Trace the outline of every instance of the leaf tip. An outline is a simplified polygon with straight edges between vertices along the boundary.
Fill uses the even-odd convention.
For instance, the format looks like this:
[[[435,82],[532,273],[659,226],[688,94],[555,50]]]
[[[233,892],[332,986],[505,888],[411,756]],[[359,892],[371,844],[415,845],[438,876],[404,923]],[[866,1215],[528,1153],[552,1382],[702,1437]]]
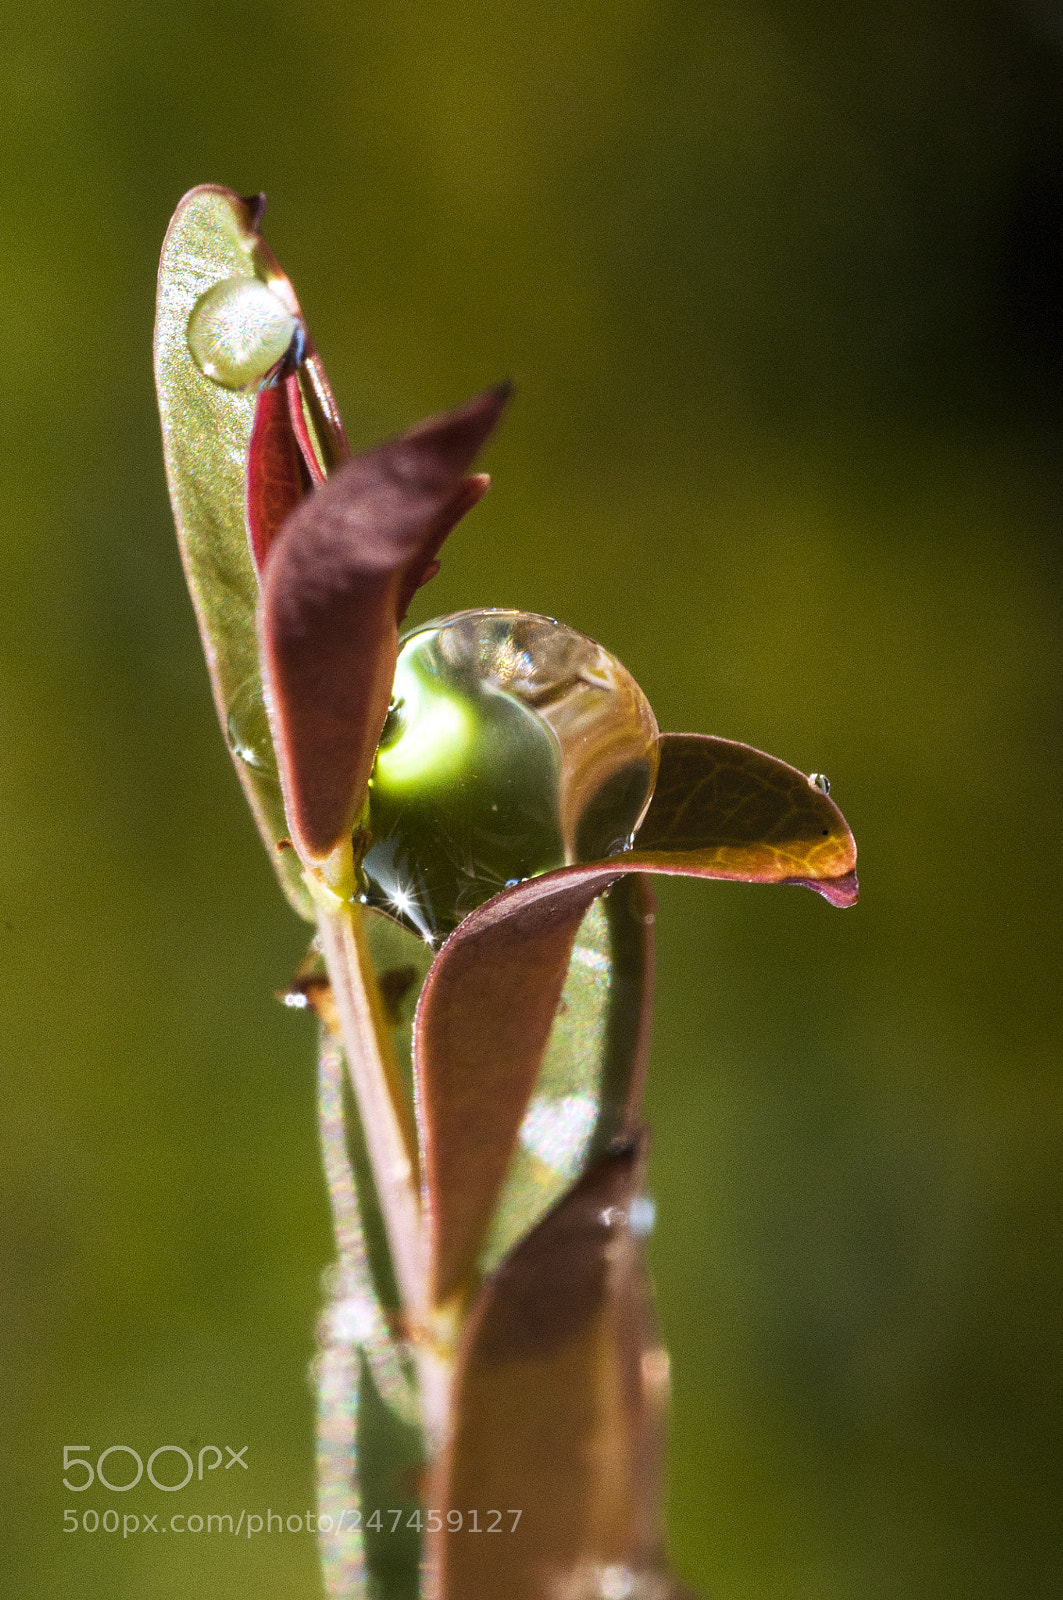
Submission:
[[[512,385],[504,383],[482,392],[460,406],[430,417],[393,441],[391,449],[404,458],[404,464],[418,476],[429,474],[463,475],[496,428],[512,391]]]
[[[797,878],[789,880],[793,885],[806,887],[819,894],[835,907],[841,909],[848,909],[857,903],[859,896],[859,888],[856,870],[852,869],[841,876],[830,879]]]
[[[263,220],[267,206],[267,197],[265,192],[260,191],[249,195],[240,196],[241,201],[247,209],[249,226],[257,232]]]

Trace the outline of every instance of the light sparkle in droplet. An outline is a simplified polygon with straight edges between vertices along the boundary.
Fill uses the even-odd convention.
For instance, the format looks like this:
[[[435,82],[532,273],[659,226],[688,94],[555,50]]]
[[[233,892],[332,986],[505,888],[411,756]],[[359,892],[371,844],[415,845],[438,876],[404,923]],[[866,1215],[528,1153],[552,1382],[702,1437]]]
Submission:
[[[232,277],[215,284],[197,299],[190,315],[186,335],[189,352],[200,372],[223,387],[239,391],[256,388],[287,354],[301,328],[297,318],[281,298],[257,278]]]

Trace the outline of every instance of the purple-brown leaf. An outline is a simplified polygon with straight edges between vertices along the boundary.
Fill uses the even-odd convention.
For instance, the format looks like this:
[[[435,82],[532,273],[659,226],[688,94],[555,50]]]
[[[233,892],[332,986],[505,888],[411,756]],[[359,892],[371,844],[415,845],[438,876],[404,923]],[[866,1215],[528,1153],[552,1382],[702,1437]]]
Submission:
[[[542,1061],[577,928],[591,901],[624,873],[642,872],[805,885],[842,907],[856,900],[855,845],[838,807],[793,767],[739,743],[694,735],[662,736],[661,771],[653,800],[631,850],[598,862],[576,865],[527,880],[479,907],[454,931],[434,963],[420,998],[415,1027],[415,1059],[428,1233],[436,1299],[442,1303],[470,1283],[479,1248],[494,1211]]]
[[[657,1492],[669,1369],[653,1320],[640,1239],[630,1226],[633,1202],[640,1193],[643,1164],[635,1144],[601,1160],[483,1286],[469,1316],[458,1360],[451,1441],[433,1471],[426,1498],[429,1506],[463,1511],[462,1527],[429,1534],[427,1553],[435,1600],[548,1600],[561,1594],[583,1600],[603,1594],[607,1569],[628,1569],[637,1592],[670,1597],[679,1593],[663,1569]],[[503,1508],[502,1538],[488,1538],[482,1512],[475,1532],[469,1507]]]
[[[293,842],[304,860],[321,861],[351,832],[363,802],[390,696],[397,653],[398,626],[411,594],[427,576],[445,535],[488,486],[484,477],[466,479],[467,469],[497,423],[509,391],[502,386],[347,461],[293,511],[272,544],[261,575],[260,642],[281,779]]]
[[[579,924],[591,903],[616,875],[614,870],[573,871],[528,880],[518,906],[510,899],[519,889],[488,901],[461,924],[439,954],[422,989],[415,1022],[414,1053],[427,1221],[436,1301],[443,1302],[469,1282],[480,1243],[494,1211],[547,1043]]]
[[[813,889],[837,906],[852,906],[857,897],[855,841],[838,807],[799,770],[745,744],[705,735],[665,733],[660,740],[660,768],[651,804],[635,838],[633,856],[654,870],[752,882],[799,884]]]
[[[293,425],[288,386],[298,381],[292,377],[282,383],[264,388],[257,396],[247,462],[247,522],[249,539],[257,570],[261,570],[276,535],[283,523],[313,486]]]

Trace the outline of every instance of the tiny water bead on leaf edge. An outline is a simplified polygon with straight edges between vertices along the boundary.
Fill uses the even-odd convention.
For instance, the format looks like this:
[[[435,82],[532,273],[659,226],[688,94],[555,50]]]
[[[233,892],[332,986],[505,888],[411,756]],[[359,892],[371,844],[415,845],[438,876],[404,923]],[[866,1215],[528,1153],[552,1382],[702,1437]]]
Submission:
[[[509,885],[576,861],[598,859],[626,848],[650,801],[657,764],[657,724],[644,693],[619,661],[594,641],[549,617],[509,610],[473,610],[427,624],[407,636],[398,657],[392,703],[370,782],[367,828],[371,843],[361,865],[367,902],[397,917],[433,943],[451,932],[468,913]]]

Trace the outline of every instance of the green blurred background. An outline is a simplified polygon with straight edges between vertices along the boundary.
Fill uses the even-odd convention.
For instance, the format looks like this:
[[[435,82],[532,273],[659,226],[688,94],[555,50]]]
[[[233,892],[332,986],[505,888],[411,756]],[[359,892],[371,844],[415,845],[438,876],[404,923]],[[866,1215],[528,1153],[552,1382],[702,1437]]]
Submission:
[[[713,1600],[1051,1600],[1063,1592],[1062,1097],[1057,1044],[1063,364],[1063,25],[1051,4],[672,0],[371,0],[9,3],[0,80],[3,576],[0,586],[5,1072],[2,1174],[6,1579],[12,1597],[309,1600],[319,1593],[312,1539],[63,1534],[62,1510],[303,1512],[312,1502],[311,1395],[304,1379],[329,1233],[315,1147],[311,1028],[274,1002],[306,937],[276,891],[216,728],[168,517],[149,368],[155,257],[181,192],[207,179],[270,194],[267,233],[298,287],[356,442],[365,443],[508,374],[520,393],[489,460],[497,487],[450,544],[443,572],[414,615],[490,603],[547,611],[601,638],[636,672],[666,728],[737,736],[829,778],[861,844],[862,904],[843,915],[808,893],[673,883],[661,889],[661,968],[653,1077],[655,1268],[676,1373],[670,1515],[676,1567]],[[143,1485],[126,1497],[63,1490],[62,1446],[249,1444],[248,1463],[170,1498]]]

